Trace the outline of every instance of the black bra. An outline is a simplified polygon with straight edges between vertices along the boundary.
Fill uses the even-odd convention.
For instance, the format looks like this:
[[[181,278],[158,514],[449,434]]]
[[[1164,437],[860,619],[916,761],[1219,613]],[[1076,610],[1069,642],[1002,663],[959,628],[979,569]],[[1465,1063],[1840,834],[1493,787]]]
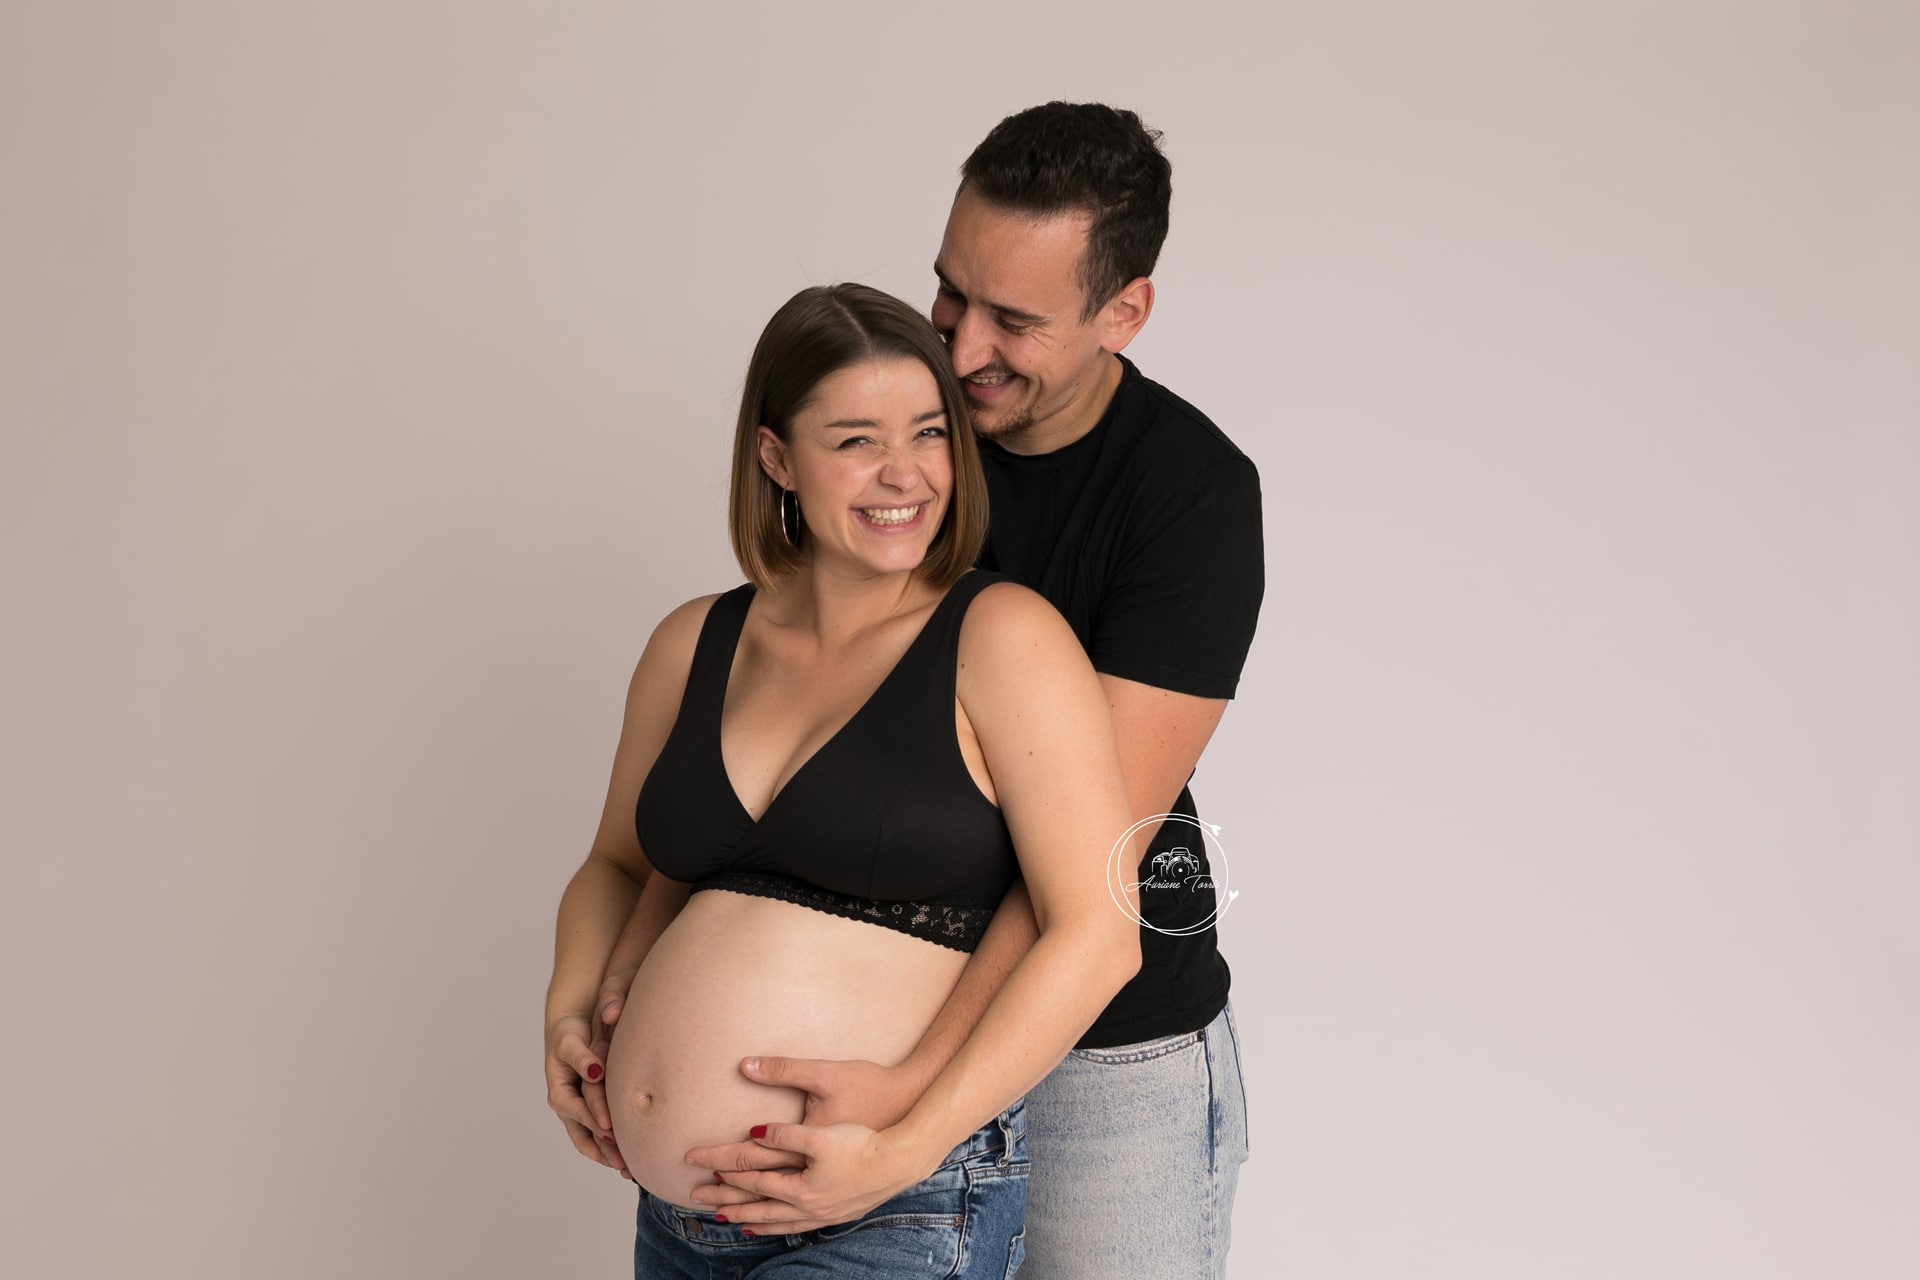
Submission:
[[[1019,867],[1000,810],[981,793],[968,770],[955,734],[954,685],[960,628],[971,599],[1001,576],[973,570],[947,591],[901,659],[852,718],[790,776],[757,822],[747,813],[728,779],[720,747],[720,721],[735,651],[754,590],[747,584],[716,599],[703,623],[675,724],[638,796],[635,828],[649,861],[664,874],[694,886],[768,897],[887,927],[958,950],[973,951]]]

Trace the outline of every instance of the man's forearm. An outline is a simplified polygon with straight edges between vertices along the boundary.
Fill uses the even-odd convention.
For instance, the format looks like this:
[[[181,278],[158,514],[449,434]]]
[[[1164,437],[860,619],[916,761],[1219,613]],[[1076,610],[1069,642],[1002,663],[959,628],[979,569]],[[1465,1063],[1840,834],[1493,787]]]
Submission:
[[[690,886],[655,873],[649,877],[607,960],[601,992],[599,1012],[603,1013],[608,993],[606,981],[619,976],[618,992],[623,999],[634,975],[659,937],[676,917],[690,895]]]
[[[589,856],[570,881],[562,897],[557,919],[554,970],[546,998],[546,1023],[550,1027],[563,1016],[591,1017],[610,942],[620,936],[620,921],[628,919],[641,892],[629,873],[614,862]]]
[[[947,1001],[901,1068],[910,1073],[916,1095],[935,1079],[965,1043],[1016,966],[1038,939],[1039,931],[1023,881],[1016,881],[1005,897]]]

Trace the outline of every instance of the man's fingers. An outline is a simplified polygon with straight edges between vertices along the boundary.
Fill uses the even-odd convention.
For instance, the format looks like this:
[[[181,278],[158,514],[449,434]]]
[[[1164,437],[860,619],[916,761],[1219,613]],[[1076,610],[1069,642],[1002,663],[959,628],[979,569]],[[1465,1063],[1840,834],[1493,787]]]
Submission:
[[[775,1167],[802,1167],[807,1162],[795,1158],[816,1154],[818,1143],[815,1130],[801,1124],[765,1124],[754,1126],[750,1133],[751,1142],[698,1147],[687,1151],[685,1162],[705,1169],[749,1171]],[[772,1151],[783,1158],[771,1165],[751,1153],[754,1148]]]
[[[597,1130],[603,1136],[612,1133],[611,1117],[604,1084],[587,1082],[582,1084],[581,1095]]]
[[[830,1060],[768,1056],[743,1058],[741,1065],[742,1074],[759,1083],[802,1090],[811,1094],[823,1085],[830,1070],[838,1064]]]
[[[581,1093],[603,1137],[609,1137],[612,1129],[604,1076],[598,1080],[589,1077],[582,1080]],[[603,1061],[610,1047],[608,1034],[602,1030],[590,1047],[590,1052],[594,1057]]]
[[[757,1202],[762,1198],[747,1190],[716,1184],[703,1184],[696,1189],[706,1192],[705,1198],[700,1202],[719,1208],[723,1208]]]
[[[752,1141],[692,1149],[687,1153],[686,1162],[695,1166],[720,1172],[758,1171],[783,1168],[798,1169],[806,1167],[804,1157],[796,1153],[775,1149]]]
[[[638,969],[623,969],[606,974],[598,994],[599,1015],[602,1023],[610,1028],[615,1024],[624,1008],[624,1002]]]
[[[604,1163],[625,1175],[628,1171],[626,1164],[618,1148],[617,1143],[603,1136],[595,1135],[596,1145]]]

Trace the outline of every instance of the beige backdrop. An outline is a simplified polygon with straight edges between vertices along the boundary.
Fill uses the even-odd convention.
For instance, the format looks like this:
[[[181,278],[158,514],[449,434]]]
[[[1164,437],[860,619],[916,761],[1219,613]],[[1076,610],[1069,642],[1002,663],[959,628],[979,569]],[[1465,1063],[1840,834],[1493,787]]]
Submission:
[[[1586,3],[974,4],[264,3],[11,1],[0,7],[0,413],[4,413],[4,1055],[0,1268],[13,1277],[618,1276],[628,1264],[630,1193],[574,1154],[541,1099],[539,1024],[554,904],[595,823],[627,674],[653,621],[678,600],[736,582],[722,532],[725,438],[749,345],[774,305],[804,283],[863,279],[922,302],[958,161],[1001,114],[1053,96],[1132,103],[1168,135],[1177,205],[1141,366],[1209,410],[1262,467],[1269,539],[1268,603],[1245,683],[1195,783],[1243,893],[1222,927],[1246,1043],[1256,1153],[1242,1184],[1235,1277],[1904,1279],[1920,1273],[1920,374],[1920,27],[1913,4],[1675,0]]]

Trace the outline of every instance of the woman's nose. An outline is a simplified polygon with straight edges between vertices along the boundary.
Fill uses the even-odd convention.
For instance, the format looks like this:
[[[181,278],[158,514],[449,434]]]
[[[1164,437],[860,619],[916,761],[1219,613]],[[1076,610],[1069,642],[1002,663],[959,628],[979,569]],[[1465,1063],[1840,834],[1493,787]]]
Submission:
[[[917,486],[919,478],[919,467],[911,452],[889,450],[883,462],[878,477],[882,484],[905,491]]]

